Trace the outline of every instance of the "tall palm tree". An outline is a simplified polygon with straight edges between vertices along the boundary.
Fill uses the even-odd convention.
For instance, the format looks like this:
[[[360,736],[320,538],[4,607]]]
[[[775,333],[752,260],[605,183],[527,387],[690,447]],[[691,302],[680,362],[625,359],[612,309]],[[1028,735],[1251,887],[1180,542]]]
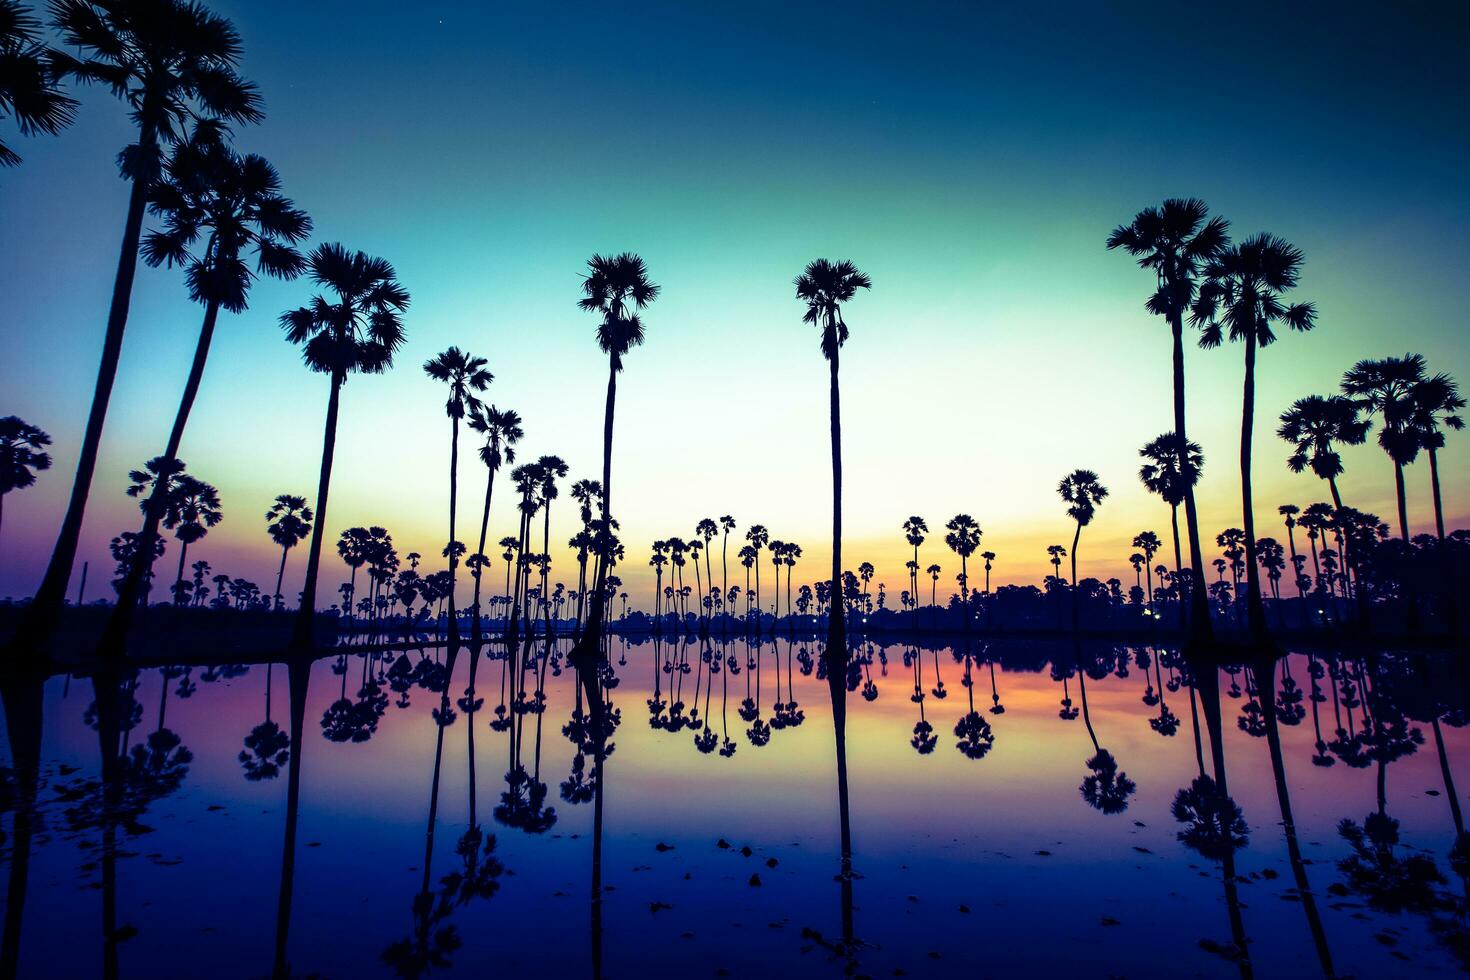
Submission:
[[[540,476],[540,481],[537,488],[539,502],[543,515],[543,549],[540,570],[542,603],[549,599],[548,582],[550,564],[549,541],[549,520],[551,503],[560,495],[555,481],[567,477],[569,469],[568,464],[556,455],[542,455],[534,464]],[[547,604],[547,636],[551,635],[550,608]]]
[[[372,554],[372,538],[367,528],[355,527],[342,530],[337,543],[337,549],[340,559],[350,568],[350,578],[345,599],[344,611],[350,619],[352,615],[352,601],[355,594],[355,580],[358,569],[368,562]]]
[[[990,592],[990,574],[994,561],[997,557],[995,552],[990,551],[981,552],[981,557],[984,561],[985,583],[985,593],[987,596]]]
[[[1165,200],[1161,207],[1141,210],[1130,224],[1116,228],[1106,242],[1109,249],[1122,248],[1138,258],[1139,265],[1156,273],[1156,289],[1145,304],[1150,313],[1165,317],[1172,333],[1173,432],[1178,435],[1179,470],[1189,469],[1184,454],[1189,445],[1186,426],[1183,330],[1184,315],[1194,301],[1201,272],[1228,244],[1228,222],[1218,217],[1208,218],[1208,209],[1203,201],[1194,198]],[[1212,630],[1204,587],[1204,561],[1192,483],[1182,488],[1193,582],[1198,584],[1189,597],[1191,630],[1196,639],[1207,638]]]
[[[850,333],[842,314],[842,305],[852,299],[858,290],[871,288],[871,279],[848,260],[834,262],[819,258],[811,262],[794,281],[797,299],[806,305],[803,321],[818,327],[821,332],[821,349],[830,367],[829,405],[833,482],[833,537],[831,586],[834,602],[843,594],[841,554],[842,522],[842,469],[839,364],[840,349]],[[844,616],[829,616],[828,633],[828,652],[845,664],[846,657]],[[839,747],[845,745],[840,723],[838,733]],[[845,756],[839,760],[845,782]]]
[[[639,313],[658,297],[660,287],[649,280],[644,259],[631,252],[615,256],[596,254],[588,261],[588,272],[583,281],[583,296],[579,301],[580,308],[598,315],[597,339],[599,347],[609,357],[609,374],[604,411],[601,519],[602,527],[611,531],[611,470],[617,375],[622,369],[624,357],[644,340],[644,328]],[[584,667],[591,668],[599,652],[604,620],[608,556],[599,552],[596,559],[592,604],[585,632],[571,653]],[[592,705],[594,720],[601,724],[601,697]],[[590,683],[592,672],[583,668],[578,674]]]
[[[15,0],[0,0],[0,118],[13,117],[21,133],[28,136],[44,133],[54,136],[73,121],[77,103],[61,90],[52,52],[41,45],[41,22]],[[0,166],[17,166],[22,158],[0,140]]]
[[[1401,538],[1407,544],[1410,539],[1403,468],[1417,458],[1421,442],[1413,425],[1414,407],[1413,394],[1417,386],[1425,380],[1425,361],[1421,355],[1410,353],[1403,356],[1361,360],[1344,375],[1341,386],[1344,394],[1357,399],[1363,410],[1381,419],[1377,442],[1394,463],[1396,491]]]
[[[1146,489],[1162,498],[1171,507],[1171,523],[1176,575],[1182,572],[1182,559],[1178,517],[1178,506],[1186,501],[1194,485],[1198,482],[1204,463],[1201,446],[1189,440],[1181,451],[1176,434],[1169,432],[1160,435],[1140,449],[1140,456],[1148,461],[1139,469],[1139,476]],[[1191,566],[1190,584],[1203,589],[1203,579],[1195,579]],[[1193,600],[1186,595],[1185,600],[1193,609]]]
[[[1077,550],[1082,528],[1092,521],[1097,507],[1108,494],[1107,488],[1101,484],[1098,475],[1090,470],[1078,469],[1064,477],[1058,485],[1058,493],[1068,505],[1067,513],[1077,523],[1071,553],[1072,615],[1074,631],[1079,623],[1079,611],[1077,587]]]
[[[571,489],[571,495],[578,504],[582,529],[571,539],[577,551],[579,575],[576,617],[576,627],[579,632],[584,621],[585,603],[589,585],[586,572],[586,564],[595,540],[592,530],[594,505],[600,501],[602,489],[599,481],[583,479],[574,482]]]
[[[255,88],[235,73],[242,46],[232,25],[197,3],[180,0],[52,0],[51,13],[61,37],[76,54],[52,53],[53,64],[59,75],[104,85],[127,104],[138,138],[119,155],[120,171],[131,187],[97,379],[66,512],[44,577],[16,633],[15,648],[32,652],[46,641],[61,607],[76,553],[127,322],[145,208],[161,170],[162,144],[177,140],[185,120],[205,118],[248,124],[263,117]]]
[[[1274,235],[1259,234],[1219,252],[1205,266],[1206,281],[1200,286],[1190,317],[1201,329],[1200,346],[1207,349],[1219,346],[1225,338],[1245,343],[1245,372],[1243,390],[1240,459],[1247,574],[1247,612],[1250,631],[1258,640],[1265,635],[1265,625],[1257,563],[1251,472],[1252,435],[1254,418],[1256,351],[1276,341],[1273,325],[1284,325],[1299,332],[1313,329],[1316,313],[1312,303],[1284,303],[1283,294],[1297,286],[1304,254],[1299,249]]]
[[[163,527],[174,532],[181,545],[173,594],[175,606],[186,605],[183,589],[184,574],[188,546],[206,536],[209,530],[221,522],[223,514],[217,488],[186,473],[181,473],[174,481],[163,518]]]
[[[51,456],[43,448],[51,444],[51,438],[47,433],[16,416],[0,417],[0,519],[3,519],[4,496],[15,490],[28,488],[35,483],[35,472],[49,469],[52,462]]]
[[[905,520],[903,526],[906,541],[913,547],[913,558],[908,565],[911,587],[911,595],[918,597],[918,548],[923,543],[928,532],[927,524],[921,516],[914,515]],[[915,602],[913,622],[917,625],[917,602]]]
[[[760,553],[766,546],[769,540],[769,531],[764,525],[756,524],[747,529],[746,539],[751,550],[754,564],[755,578],[755,605],[757,612],[757,627],[759,628],[761,610],[760,589]]]
[[[515,462],[514,446],[524,435],[520,416],[513,410],[501,410],[491,404],[471,412],[469,426],[486,440],[478,452],[487,470],[487,484],[480,531],[478,552],[484,555],[487,542],[488,524],[495,477],[501,466]],[[480,639],[480,618],[481,572],[475,574],[473,606],[475,616],[473,639],[477,646]]]
[[[1304,593],[1303,585],[1302,572],[1294,542],[1294,531],[1297,524],[1296,516],[1302,512],[1299,506],[1292,504],[1283,504],[1278,507],[1278,512],[1283,518],[1288,534],[1288,543],[1291,563],[1294,570],[1295,583],[1299,597]]]
[[[280,176],[264,158],[255,155],[241,156],[228,148],[217,125],[199,124],[190,140],[176,147],[149,199],[150,210],[163,219],[164,229],[145,235],[141,252],[149,266],[184,266],[191,299],[204,306],[204,314],[189,374],[162,457],[176,458],[202,379],[221,307],[232,313],[244,312],[255,275],[241,256],[248,250],[254,251],[256,271],[281,280],[295,279],[305,268],[305,260],[293,245],[310,234],[311,219],[280,194]],[[144,571],[138,563],[127,577],[103,638],[104,650],[121,641]],[[144,523],[140,536],[145,554],[157,531],[167,487],[161,483],[144,508]]]
[[[719,524],[722,535],[722,595],[729,595],[727,555],[729,534],[738,526],[732,515],[722,515],[719,520]],[[727,622],[732,612],[727,611]]]
[[[458,439],[460,421],[468,412],[476,416],[483,406],[477,394],[484,391],[493,380],[493,376],[485,367],[487,360],[452,346],[424,363],[423,369],[429,377],[449,385],[449,394],[446,404],[446,413],[451,422],[449,541],[456,542]],[[455,579],[458,555],[452,548],[449,555],[449,585],[448,600],[449,636],[451,645],[457,645],[459,637],[455,598]],[[482,546],[484,533],[482,525]]]
[[[284,494],[277,496],[272,506],[266,513],[267,529],[273,541],[283,549],[274,596],[274,608],[279,611],[283,606],[281,589],[284,571],[289,551],[312,531],[313,513],[303,496]]]
[[[1441,373],[1415,385],[1411,397],[1413,408],[1411,424],[1429,458],[1437,537],[1443,542],[1445,534],[1437,455],[1446,442],[1442,427],[1458,431],[1464,429],[1464,421],[1458,412],[1466,407],[1466,401],[1459,393],[1457,385],[1451,376]]]
[[[705,574],[706,586],[712,590],[713,586],[711,560],[710,553],[712,540],[719,534],[719,527],[712,518],[704,518],[697,522],[695,533],[698,538],[702,540],[705,563]],[[790,573],[788,569],[788,583]],[[709,613],[713,614],[713,608]]]
[[[970,625],[969,595],[967,569],[967,560],[979,546],[983,532],[977,522],[969,514],[959,514],[946,523],[947,533],[945,537],[945,544],[961,558],[962,566],[960,577],[962,608],[964,612],[966,630]]]
[[[391,263],[333,243],[318,246],[310,255],[310,270],[313,281],[331,291],[334,300],[318,294],[310,305],[284,313],[280,319],[290,342],[303,345],[303,360],[312,371],[330,375],[330,387],[317,499],[317,518],[310,545],[303,595],[294,632],[293,644],[304,648],[310,641],[337,426],[341,389],[350,373],[378,374],[391,367],[394,353],[404,340],[401,315],[410,303],[409,294],[398,282]]]
[[[1327,482],[1336,508],[1340,511],[1343,505],[1336,481],[1343,472],[1341,457],[1336,447],[1361,445],[1366,439],[1372,423],[1360,417],[1361,406],[1354,399],[1339,395],[1326,396],[1312,395],[1298,400],[1280,416],[1279,437],[1295,446],[1287,461],[1292,473],[1301,473],[1309,467],[1315,475]]]
[[[1153,556],[1162,548],[1162,543],[1154,531],[1142,531],[1132,539],[1132,546],[1142,551],[1147,580],[1147,605],[1151,615],[1154,611],[1154,591],[1152,583],[1152,566]]]

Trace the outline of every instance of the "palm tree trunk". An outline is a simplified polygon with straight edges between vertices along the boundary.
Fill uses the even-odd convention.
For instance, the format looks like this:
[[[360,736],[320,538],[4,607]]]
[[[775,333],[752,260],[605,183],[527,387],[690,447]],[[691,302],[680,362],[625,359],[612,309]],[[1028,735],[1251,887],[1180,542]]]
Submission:
[[[1252,639],[1264,639],[1266,630],[1257,563],[1251,471],[1253,419],[1254,412],[1256,340],[1253,329],[1246,337],[1246,360],[1243,400],[1240,457],[1240,466],[1242,485],[1243,527],[1245,534],[1247,605],[1247,622]]]
[[[173,589],[174,603],[175,607],[183,605],[181,588],[183,580],[188,543],[187,541],[181,541],[180,555],[177,568],[176,581]]]
[[[596,571],[594,581],[594,594],[589,612],[586,630],[567,655],[574,664],[580,662],[588,667],[593,666],[599,653],[604,620],[604,602],[606,590],[607,563],[605,554],[596,555]],[[614,353],[610,358],[608,382],[605,403],[603,446],[602,517],[604,534],[610,535],[612,526],[610,514],[611,470],[616,394],[616,379],[620,363]],[[595,709],[600,721],[601,707],[600,699]],[[601,764],[599,759],[597,768],[600,776]]]
[[[98,373],[68,505],[47,569],[32,601],[27,605],[12,648],[24,658],[41,655],[65,600],[65,594],[78,548],[83,519],[100,448],[102,433],[119,362],[138,258],[139,240],[149,189],[148,181],[136,178],[132,182],[123,235]],[[157,144],[152,126],[145,124],[141,129],[138,147],[147,155]]]
[[[17,977],[23,920],[33,836],[38,822],[36,810],[42,730],[44,683],[38,676],[8,681],[0,686],[5,712],[6,730],[11,748],[17,794],[13,816],[3,936],[0,946],[0,976]]]
[[[1186,479],[1184,489],[1187,535],[1190,549],[1191,571],[1188,599],[1190,636],[1193,641],[1208,640],[1212,632],[1198,520],[1193,485]],[[1181,473],[1188,473],[1185,397],[1185,383],[1182,311],[1176,310],[1169,315],[1172,338],[1172,374],[1174,417],[1174,430],[1178,440]]]
[[[829,360],[830,374],[829,402],[833,484],[832,557],[831,588],[834,604],[843,600],[841,558],[842,536],[842,466],[839,367],[839,349],[834,343]],[[831,614],[828,625],[828,647],[834,658],[834,664],[841,664],[845,670],[836,673],[845,674],[846,656],[845,616]],[[839,776],[842,795],[842,810],[846,814],[846,785],[845,734],[843,728],[838,727]],[[837,695],[834,687],[834,722],[836,722]],[[842,721],[839,725],[845,723],[845,706]]]
[[[456,571],[458,562],[454,543],[456,538],[458,441],[458,417],[451,417],[452,430],[450,480],[449,551],[449,578],[448,599],[449,641],[453,647],[458,645],[459,637],[455,601]]]
[[[1443,512],[1440,483],[1437,462],[1437,447],[1429,446],[1427,450],[1430,465],[1431,485],[1437,537],[1442,542],[1445,536]]]
[[[286,954],[293,894],[297,828],[299,818],[304,719],[310,664],[303,660],[290,662],[288,668],[291,751],[288,768],[288,783],[281,872],[276,923],[273,977],[284,978],[291,975],[287,967]]]
[[[1401,539],[1407,544],[1410,540],[1407,513],[1405,480],[1402,463],[1395,461],[1395,482],[1398,516],[1400,527]]]
[[[1078,629],[1080,620],[1079,599],[1077,587],[1077,552],[1082,524],[1078,520],[1074,536],[1074,542],[1070,554],[1072,597],[1072,627],[1074,632]]]
[[[345,378],[341,371],[333,371],[328,408],[325,424],[323,448],[318,487],[316,521],[313,528],[302,595],[293,635],[293,646],[302,650],[311,645],[315,610],[315,602],[324,529],[326,524],[328,496],[335,445],[340,399],[340,390]]]
[[[281,580],[285,578],[285,558],[291,554],[291,548],[286,545],[281,545],[281,566],[276,571],[276,589],[275,593],[276,611],[281,611],[285,604],[281,600]]]

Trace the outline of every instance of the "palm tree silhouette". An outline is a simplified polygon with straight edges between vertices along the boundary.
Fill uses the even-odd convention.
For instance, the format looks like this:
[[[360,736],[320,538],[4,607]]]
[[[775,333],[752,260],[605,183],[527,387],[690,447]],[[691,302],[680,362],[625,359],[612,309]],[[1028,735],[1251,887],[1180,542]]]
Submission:
[[[1147,581],[1147,591],[1146,595],[1148,608],[1152,614],[1154,610],[1154,591],[1152,583],[1152,564],[1153,556],[1162,548],[1162,543],[1154,531],[1142,531],[1132,539],[1132,546],[1141,550]]]
[[[274,608],[279,611],[283,608],[281,588],[287,558],[291,549],[312,531],[313,514],[304,497],[287,494],[277,495],[274,503],[265,516],[268,532],[275,543],[283,549],[275,590],[273,594]]]
[[[1254,418],[1256,351],[1275,342],[1274,323],[1307,332],[1314,327],[1316,312],[1312,303],[1284,303],[1281,295],[1297,286],[1303,255],[1300,249],[1273,235],[1259,234],[1220,251],[1205,266],[1206,281],[1200,286],[1191,314],[1191,321],[1201,328],[1200,346],[1207,349],[1219,346],[1228,334],[1229,340],[1245,342],[1245,376],[1243,392],[1240,460],[1247,577],[1247,614],[1250,631],[1258,641],[1265,636],[1265,625],[1254,549],[1256,540],[1251,475],[1252,434]]]
[[[211,485],[182,472],[175,480],[164,510],[163,527],[174,532],[181,545],[173,594],[175,605],[185,605],[184,572],[188,547],[206,536],[209,529],[218,525],[224,516],[217,489]]]
[[[985,594],[990,594],[990,573],[997,555],[991,551],[983,551],[980,556],[984,560],[985,584]]]
[[[1302,570],[1302,563],[1304,559],[1299,559],[1294,542],[1294,531],[1297,524],[1296,515],[1301,513],[1300,507],[1292,504],[1283,504],[1278,507],[1278,512],[1284,519],[1284,523],[1288,533],[1288,543],[1291,563],[1294,569],[1295,583],[1299,598],[1304,594],[1304,584]]]
[[[238,77],[235,68],[241,53],[240,38],[231,24],[200,5],[179,0],[163,0],[143,5],[98,2],[94,0],[54,0],[51,14],[62,38],[77,54],[51,52],[52,66],[59,76],[103,84],[126,102],[138,136],[118,157],[122,176],[130,182],[129,200],[97,379],[67,508],[46,572],[17,630],[14,646],[21,651],[36,651],[48,638],[64,598],[76,552],[122,346],[136,270],[144,211],[161,169],[161,142],[176,140],[185,119],[202,117],[245,124],[263,118],[254,86]]]
[[[722,515],[719,520],[719,524],[722,535],[722,594],[730,595],[730,588],[728,582],[728,567],[727,562],[728,542],[729,534],[738,526],[732,515]],[[733,615],[733,612],[727,612],[727,623],[729,616]]]
[[[424,363],[423,369],[429,377],[449,385],[449,396],[446,402],[446,413],[451,422],[451,434],[449,540],[456,541],[458,445],[459,422],[468,412],[475,416],[484,407],[476,394],[484,391],[493,380],[493,376],[485,367],[487,360],[452,346]],[[451,645],[458,642],[458,623],[455,605],[455,578],[459,556],[451,549],[449,556],[449,637]],[[482,520],[481,542],[483,547],[484,525]],[[486,514],[489,505],[487,489]]]
[[[310,305],[286,312],[280,319],[290,342],[303,345],[303,358],[310,370],[331,376],[317,498],[317,519],[308,553],[306,577],[292,642],[299,647],[309,646],[315,612],[315,600],[335,443],[341,388],[350,373],[378,374],[391,367],[394,353],[404,340],[401,317],[411,298],[396,279],[394,268],[387,261],[331,243],[319,246],[310,254],[311,279],[335,294],[335,302],[319,294]]]
[[[52,462],[51,456],[43,448],[51,444],[51,438],[47,433],[16,416],[0,417],[0,528],[3,528],[3,505],[5,495],[15,490],[28,488],[35,483],[35,472],[48,470]]]
[[[190,139],[176,147],[149,199],[150,210],[163,219],[163,229],[145,235],[142,246],[143,260],[152,267],[177,264],[185,269],[191,300],[204,305],[204,314],[190,370],[162,458],[175,460],[200,387],[221,307],[236,315],[247,308],[249,291],[255,277],[241,255],[253,249],[257,272],[282,280],[293,280],[305,269],[305,260],[293,245],[311,233],[312,219],[279,194],[281,179],[269,162],[257,155],[241,156],[229,148],[217,123],[198,124]],[[121,641],[143,572],[141,566],[129,574],[102,641],[105,649]],[[144,508],[144,524],[139,537],[146,543],[156,536],[168,488],[160,483]],[[203,249],[194,248],[203,237]]]
[[[1301,473],[1309,467],[1315,475],[1327,482],[1336,508],[1340,511],[1343,505],[1336,481],[1343,471],[1341,457],[1337,450],[1338,445],[1359,446],[1365,441],[1372,424],[1358,416],[1362,407],[1353,399],[1340,395],[1326,396],[1313,395],[1298,400],[1281,415],[1278,436],[1296,447],[1287,462],[1292,473]]]
[[[356,594],[355,581],[358,569],[368,562],[371,556],[372,541],[368,528],[354,527],[342,531],[337,543],[337,549],[340,559],[350,568],[350,578],[344,598],[344,611],[351,617],[351,603]]]
[[[759,631],[761,611],[760,590],[760,552],[767,544],[769,540],[769,533],[765,525],[757,524],[752,526],[747,530],[746,537],[751,554],[755,575],[755,585],[754,598],[756,613],[756,626]]]
[[[1445,437],[1441,427],[1459,431],[1464,428],[1463,418],[1457,413],[1467,405],[1465,399],[1460,396],[1457,384],[1448,374],[1440,373],[1417,384],[1412,391],[1411,400],[1413,407],[1410,422],[1429,458],[1437,537],[1442,543],[1445,538],[1444,523],[1438,465],[1438,451],[1444,447]]]
[[[1410,353],[1403,356],[1361,360],[1343,376],[1342,389],[1345,394],[1357,400],[1362,409],[1382,420],[1377,442],[1394,463],[1397,504],[1401,539],[1407,544],[1410,539],[1403,468],[1415,460],[1421,447],[1420,435],[1414,424],[1414,392],[1425,380],[1425,363],[1422,355]]]
[[[1107,488],[1101,484],[1097,474],[1090,470],[1078,469],[1064,477],[1058,485],[1058,493],[1068,505],[1067,513],[1077,523],[1071,553],[1072,617],[1073,630],[1077,629],[1080,617],[1077,588],[1077,550],[1082,528],[1092,521],[1097,507],[1108,494]]]
[[[970,515],[961,513],[946,523],[947,532],[945,539],[946,545],[961,558],[962,568],[959,579],[961,588],[961,601],[966,631],[970,628],[971,617],[969,602],[967,567],[968,558],[979,546],[983,532],[978,524]]]
[[[479,539],[479,553],[484,554],[487,541],[488,524],[495,477],[502,465],[515,463],[514,446],[524,435],[520,416],[513,410],[501,410],[492,405],[470,411],[469,427],[486,439],[479,451],[480,458],[487,469],[487,483]],[[475,575],[473,604],[474,610],[473,643],[480,644],[480,613],[481,573]],[[507,546],[503,539],[502,547]]]
[[[842,535],[842,471],[839,363],[840,348],[850,334],[842,314],[842,305],[852,299],[858,290],[871,288],[871,280],[850,261],[832,262],[824,258],[810,263],[794,281],[797,299],[806,304],[803,321],[821,329],[821,349],[829,365],[830,380],[829,405],[833,479],[833,534],[831,586],[834,599],[842,595],[841,539]],[[828,618],[828,647],[832,656],[840,655],[842,664],[846,662],[846,639],[844,616],[833,615]],[[845,756],[840,763],[845,771]]]
[[[1138,258],[1139,265],[1156,273],[1157,287],[1145,305],[1150,312],[1166,318],[1173,338],[1172,369],[1175,448],[1179,456],[1178,471],[1190,471],[1186,453],[1190,446],[1186,430],[1183,316],[1196,298],[1199,277],[1228,245],[1228,222],[1218,217],[1207,219],[1208,209],[1203,201],[1191,198],[1165,200],[1161,207],[1141,210],[1131,224],[1115,228],[1107,242],[1108,249],[1122,248]],[[1187,533],[1190,546],[1192,581],[1200,586],[1190,590],[1190,627],[1196,640],[1208,637],[1212,629],[1205,591],[1204,561],[1192,482],[1187,480],[1181,490],[1186,512]]]
[[[602,526],[610,532],[613,526],[611,514],[611,470],[617,375],[621,371],[623,358],[644,339],[644,329],[639,313],[658,297],[659,287],[649,280],[644,260],[631,252],[615,256],[595,254],[589,261],[579,305],[582,310],[600,315],[597,333],[599,348],[609,356],[609,377],[606,396],[603,433]],[[593,599],[586,629],[569,654],[575,664],[591,668],[599,653],[603,627],[609,557],[599,550],[596,560]],[[593,681],[591,669],[583,669],[578,674],[589,684]]]
[[[53,52],[41,45],[41,23],[15,0],[0,0],[0,63],[6,67],[0,78],[0,120],[8,115],[14,118],[21,134],[29,136],[41,133],[56,135],[73,121],[77,103],[60,88]],[[0,166],[17,166],[22,157],[0,140]]]
[[[1181,545],[1177,508],[1192,494],[1192,489],[1199,479],[1204,462],[1201,446],[1190,441],[1180,448],[1176,434],[1168,432],[1157,437],[1140,449],[1139,455],[1148,461],[1139,470],[1140,480],[1149,492],[1156,494],[1170,506],[1172,537],[1174,548],[1176,577],[1184,578],[1183,588],[1188,592],[1197,581],[1203,593],[1203,567],[1196,573],[1192,563],[1190,577],[1183,577]],[[1182,598],[1189,609],[1194,610],[1193,599],[1187,595]],[[1192,540],[1195,548],[1198,544],[1198,530],[1196,526]]]
[[[913,557],[908,566],[911,592],[913,596],[918,596],[918,548],[924,542],[928,529],[926,522],[922,517],[916,515],[908,518],[903,525],[906,541],[913,547]],[[913,621],[917,628],[917,602],[914,602]]]

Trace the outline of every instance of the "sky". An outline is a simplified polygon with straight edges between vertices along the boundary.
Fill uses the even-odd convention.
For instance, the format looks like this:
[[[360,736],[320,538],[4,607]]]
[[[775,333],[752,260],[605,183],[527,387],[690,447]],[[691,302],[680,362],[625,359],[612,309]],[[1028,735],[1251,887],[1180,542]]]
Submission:
[[[1151,276],[1103,245],[1110,229],[1169,196],[1200,196],[1242,236],[1268,230],[1300,246],[1307,257],[1295,299],[1318,304],[1318,327],[1263,350],[1258,367],[1255,486],[1258,532],[1282,537],[1275,506],[1325,499],[1320,480],[1287,472],[1275,419],[1297,396],[1330,392],[1356,359],[1420,351],[1434,369],[1470,380],[1461,286],[1469,248],[1467,17],[1462,11],[1334,6],[1058,4],[1034,11],[961,4],[695,5],[298,3],[212,2],[243,34],[243,73],[261,87],[267,119],[237,132],[237,146],[273,161],[289,195],[315,218],[314,243],[336,241],[390,260],[413,298],[395,370],[345,386],[327,530],[381,523],[404,552],[438,553],[447,537],[449,434],[442,390],[420,365],[452,344],[486,357],[495,377],[486,399],[525,418],[522,460],[555,452],[578,478],[599,475],[606,362],[576,301],[589,255],[636,250],[663,289],[620,381],[613,480],[633,604],[648,604],[648,543],[725,513],[804,547],[795,578],[811,581],[831,559],[826,365],[790,282],[811,258],[853,259],[875,283],[846,309],[852,336],[843,351],[845,565],[871,560],[895,597],[906,581],[902,520],[918,513],[935,529],[959,511],[979,520],[998,582],[1038,582],[1049,570],[1045,545],[1072,541],[1056,482],[1074,467],[1095,469],[1112,492],[1081,541],[1079,574],[1128,579],[1132,535],[1169,529],[1167,508],[1138,484],[1138,447],[1172,426],[1168,327],[1143,309]],[[6,496],[0,536],[0,596],[29,594],[40,579],[65,504],[96,370],[127,196],[113,159],[131,137],[126,115],[105,91],[84,90],[77,123],[57,138],[15,139],[25,164],[0,175],[0,414],[17,414],[53,434],[56,465],[33,488]],[[276,318],[314,293],[301,281],[258,283],[245,314],[224,316],[181,454],[193,474],[220,487],[226,518],[190,555],[270,587],[279,557],[261,519],[276,493],[315,494],[328,385],[284,338]],[[139,524],[125,473],[163,449],[201,319],[177,270],[141,269],[78,560],[91,562],[90,597],[106,588],[108,539]],[[1240,346],[1187,351],[1190,433],[1208,457],[1198,499],[1205,535],[1239,524]],[[1390,517],[1393,468],[1374,444],[1345,451],[1345,502]],[[1467,440],[1453,435],[1441,457],[1450,526],[1469,524]],[[1431,531],[1427,464],[1408,470],[1411,531]],[[467,452],[460,466],[464,524],[475,520],[485,469]],[[575,532],[576,513],[565,495],[552,516],[554,542]],[[514,530],[506,496],[497,496],[491,541]],[[958,572],[938,534],[919,557]],[[323,602],[347,574],[332,554],[323,573]],[[284,592],[296,595],[305,548],[291,555]],[[552,579],[575,582],[570,556],[556,552]]]

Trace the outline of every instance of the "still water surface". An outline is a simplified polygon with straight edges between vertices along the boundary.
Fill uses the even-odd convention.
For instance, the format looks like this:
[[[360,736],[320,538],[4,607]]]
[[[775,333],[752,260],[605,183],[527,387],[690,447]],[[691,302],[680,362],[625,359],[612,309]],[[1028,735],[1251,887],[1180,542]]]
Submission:
[[[1323,976],[1458,974],[1465,887],[1451,860],[1459,817],[1448,783],[1470,757],[1464,679],[1459,664],[1425,656],[1294,654],[1259,676],[1238,668],[1215,673],[1228,789],[1248,828],[1243,845],[1208,856],[1182,840],[1175,795],[1214,768],[1205,699],[1177,654],[1149,647],[1024,644],[934,648],[859,645],[846,703],[853,874],[843,881],[831,698],[814,641],[610,642],[616,685],[605,690],[620,719],[604,767],[601,944],[593,942],[593,763],[563,731],[581,701],[564,646],[528,658],[519,714],[503,658],[460,652],[442,700],[444,650],[319,659],[306,683],[302,745],[289,745],[291,679],[283,666],[156,668],[122,679],[126,792],[105,809],[93,681],[59,676],[46,682],[34,810],[19,776],[10,771],[3,858],[12,879],[5,905],[22,976],[264,977],[272,973],[278,936],[291,974],[347,977],[505,972],[547,976],[893,976]],[[281,903],[289,753],[302,753],[295,862]],[[1286,799],[1294,814],[1302,861],[1292,864],[1267,728],[1279,730]],[[1355,852],[1341,821],[1370,826],[1356,865],[1339,866]],[[1279,722],[1263,712],[1256,688],[1269,677]],[[473,660],[479,707],[464,697]],[[26,870],[23,904],[13,875],[18,859]]]

